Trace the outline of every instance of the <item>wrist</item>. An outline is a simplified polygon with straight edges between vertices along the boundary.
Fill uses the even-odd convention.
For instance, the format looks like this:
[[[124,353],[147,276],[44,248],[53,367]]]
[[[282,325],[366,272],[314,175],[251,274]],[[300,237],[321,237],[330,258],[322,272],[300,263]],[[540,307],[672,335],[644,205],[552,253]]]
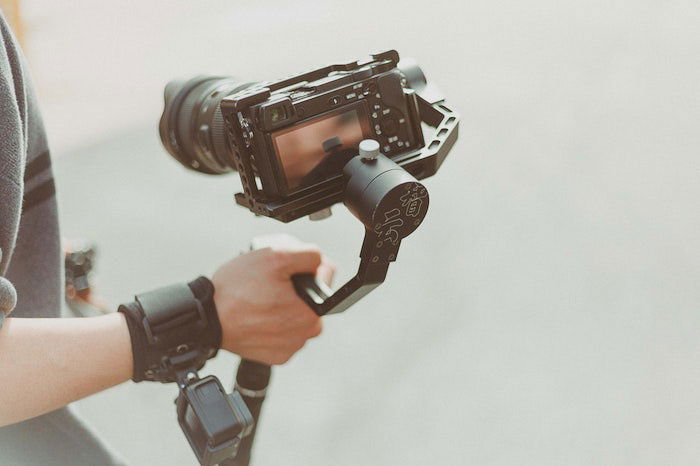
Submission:
[[[126,318],[123,314],[117,313],[109,313],[105,315],[89,318],[90,322],[94,324],[92,331],[96,333],[101,329],[104,333],[104,338],[109,338],[110,342],[107,346],[114,349],[109,354],[111,361],[107,366],[112,368],[113,376],[114,380],[110,380],[109,386],[127,381],[132,377],[133,371],[133,353],[131,349],[130,340]]]

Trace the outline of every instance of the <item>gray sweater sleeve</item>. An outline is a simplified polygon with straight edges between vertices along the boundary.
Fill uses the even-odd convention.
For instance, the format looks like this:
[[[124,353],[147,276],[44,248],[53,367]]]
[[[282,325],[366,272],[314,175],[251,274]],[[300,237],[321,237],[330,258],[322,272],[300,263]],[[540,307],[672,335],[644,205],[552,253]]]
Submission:
[[[13,309],[16,303],[16,294],[12,285],[7,279],[3,278],[15,246],[19,225],[22,204],[24,167],[26,158],[27,136],[27,104],[21,60],[8,26],[4,18],[0,14],[0,327],[5,315]]]
[[[0,250],[0,309],[13,309],[16,317],[59,317],[63,286],[61,266],[62,256],[60,246],[57,211],[48,147],[39,110],[23,60],[8,26],[0,11]],[[124,464],[67,408],[63,408],[27,421],[0,428],[0,464],[6,464],[91,466]],[[0,320],[5,313],[0,311]]]

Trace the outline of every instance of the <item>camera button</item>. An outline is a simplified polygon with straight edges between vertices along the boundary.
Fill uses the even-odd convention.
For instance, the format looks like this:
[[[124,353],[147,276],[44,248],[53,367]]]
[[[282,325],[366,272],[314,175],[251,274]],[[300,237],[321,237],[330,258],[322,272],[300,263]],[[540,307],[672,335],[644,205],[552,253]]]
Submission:
[[[387,118],[381,122],[381,128],[383,132],[389,136],[392,136],[397,133],[399,125],[395,118]]]
[[[341,101],[340,97],[338,96],[333,96],[328,100],[328,104],[331,105],[338,105]]]

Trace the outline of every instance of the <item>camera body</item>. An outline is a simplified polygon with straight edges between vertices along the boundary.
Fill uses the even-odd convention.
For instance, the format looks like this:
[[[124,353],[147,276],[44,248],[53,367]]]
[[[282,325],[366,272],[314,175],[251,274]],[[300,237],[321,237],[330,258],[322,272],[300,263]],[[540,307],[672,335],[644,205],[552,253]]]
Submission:
[[[186,167],[206,174],[218,174],[239,171],[243,192],[235,195],[237,203],[257,214],[288,222],[323,210],[343,200],[346,179],[342,169],[358,152],[359,143],[370,138],[379,143],[381,153],[420,180],[436,172],[456,140],[459,118],[427,82],[419,67],[401,60],[395,49],[369,56],[367,60],[331,65],[274,81],[246,84],[227,77],[200,76],[185,82],[173,81],[166,86],[164,111],[160,123],[161,140],[170,154]],[[428,141],[424,138],[423,124],[436,129]]]
[[[383,154],[394,160],[424,146],[416,93],[406,85],[406,80],[398,68],[398,54],[392,51],[374,56],[369,62],[330,66],[279,81],[261,84],[225,97],[220,103],[229,136],[234,142],[234,156],[246,193],[237,197],[238,202],[259,214],[274,216],[287,222],[339,201],[343,189],[342,168],[357,152],[357,146],[364,138],[379,141]],[[305,208],[295,206],[301,199]]]

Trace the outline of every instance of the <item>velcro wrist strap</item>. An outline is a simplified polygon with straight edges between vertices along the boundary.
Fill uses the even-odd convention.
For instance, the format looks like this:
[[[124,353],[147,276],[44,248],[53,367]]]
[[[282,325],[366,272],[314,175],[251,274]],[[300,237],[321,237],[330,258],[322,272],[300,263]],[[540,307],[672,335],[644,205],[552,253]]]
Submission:
[[[183,284],[169,286],[135,296],[135,299],[143,313],[142,321],[149,345],[166,347],[178,344],[188,338],[186,332],[192,329],[204,329],[208,323],[201,304],[194,296],[190,288]]]
[[[137,382],[143,380],[170,382],[178,381],[178,374],[199,370],[207,360],[215,355],[221,343],[221,328],[213,301],[213,286],[208,279],[201,277],[187,285],[183,284],[173,285],[137,295],[134,302],[120,306],[119,311],[125,314],[132,339],[132,349],[134,361],[133,380]]]

